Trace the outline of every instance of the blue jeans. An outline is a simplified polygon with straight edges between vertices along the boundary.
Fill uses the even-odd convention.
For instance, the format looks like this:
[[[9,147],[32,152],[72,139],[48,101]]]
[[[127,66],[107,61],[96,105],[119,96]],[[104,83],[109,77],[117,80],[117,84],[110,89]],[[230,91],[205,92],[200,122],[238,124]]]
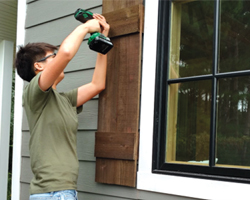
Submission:
[[[62,190],[64,191],[59,191],[46,193],[38,194],[34,194],[30,195],[30,196],[29,200],[77,200],[77,192],[74,190]]]

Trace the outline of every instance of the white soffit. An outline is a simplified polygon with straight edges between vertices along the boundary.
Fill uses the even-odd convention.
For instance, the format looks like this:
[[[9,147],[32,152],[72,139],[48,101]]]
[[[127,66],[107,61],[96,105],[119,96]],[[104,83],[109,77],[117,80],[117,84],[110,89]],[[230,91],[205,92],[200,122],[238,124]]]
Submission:
[[[6,40],[13,41],[15,44],[16,36],[16,30],[17,12],[17,0],[0,0],[0,43],[2,40]]]

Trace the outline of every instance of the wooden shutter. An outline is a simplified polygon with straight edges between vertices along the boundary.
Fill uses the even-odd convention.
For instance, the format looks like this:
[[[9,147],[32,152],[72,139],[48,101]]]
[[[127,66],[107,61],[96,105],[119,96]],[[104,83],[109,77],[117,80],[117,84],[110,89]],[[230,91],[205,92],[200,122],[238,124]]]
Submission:
[[[108,54],[108,63],[106,89],[100,94],[99,99],[98,130],[96,133],[95,146],[96,168],[96,182],[121,185],[135,187],[136,183],[137,161],[138,157],[139,117],[140,89],[141,71],[142,36],[144,16],[143,0],[124,0],[120,1],[114,0],[103,0],[103,14],[111,27],[109,36],[114,45],[113,49]]]

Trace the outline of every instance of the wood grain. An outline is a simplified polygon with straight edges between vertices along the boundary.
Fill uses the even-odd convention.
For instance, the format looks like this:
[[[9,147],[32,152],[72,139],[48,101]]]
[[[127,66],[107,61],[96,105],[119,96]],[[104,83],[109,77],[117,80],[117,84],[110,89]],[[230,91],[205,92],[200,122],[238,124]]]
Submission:
[[[103,0],[103,13],[105,13],[115,11],[123,8],[127,8],[135,5],[142,4],[143,4],[143,0]]]
[[[137,159],[136,148],[136,141],[137,143],[136,137],[136,133],[122,133],[102,132],[96,132],[95,137],[95,157],[103,158],[120,159],[129,160],[133,160]]]
[[[111,35],[114,46],[112,50],[108,53],[108,62],[106,88],[99,96],[98,127],[97,133],[99,137],[104,137],[106,140],[97,140],[95,148],[97,150],[96,157],[96,174],[95,178],[96,182],[136,187],[137,158],[138,152],[138,141],[140,93],[141,67],[141,53],[142,41],[143,19],[144,14],[142,4],[142,0],[125,0],[123,1],[109,0],[103,2],[103,12],[111,26]],[[112,133],[113,140],[116,140],[116,145],[109,137],[103,135]],[[122,145],[131,145],[132,142],[135,145],[125,149]],[[131,134],[134,134],[134,139],[130,138]]]
[[[106,20],[111,26],[110,32],[109,33],[109,37],[111,38],[123,35],[139,32],[141,31],[141,27],[143,23],[144,20],[140,20],[145,15],[141,14],[145,11],[144,10],[142,5],[138,5],[127,8],[120,9],[115,11],[103,14],[105,16]]]
[[[126,186],[135,187],[136,172],[136,168],[134,166],[135,161],[121,160],[108,159],[104,159],[98,158],[96,161],[96,177],[95,181],[98,182],[103,182],[109,184],[114,184]]]

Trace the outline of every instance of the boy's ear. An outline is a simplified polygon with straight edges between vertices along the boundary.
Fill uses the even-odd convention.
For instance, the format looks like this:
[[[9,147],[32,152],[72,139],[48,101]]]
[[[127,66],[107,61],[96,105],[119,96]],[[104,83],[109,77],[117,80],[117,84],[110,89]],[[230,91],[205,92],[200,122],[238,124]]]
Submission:
[[[44,66],[40,64],[41,63],[35,62],[34,65],[34,70],[37,71],[41,71],[45,68],[42,67]]]

